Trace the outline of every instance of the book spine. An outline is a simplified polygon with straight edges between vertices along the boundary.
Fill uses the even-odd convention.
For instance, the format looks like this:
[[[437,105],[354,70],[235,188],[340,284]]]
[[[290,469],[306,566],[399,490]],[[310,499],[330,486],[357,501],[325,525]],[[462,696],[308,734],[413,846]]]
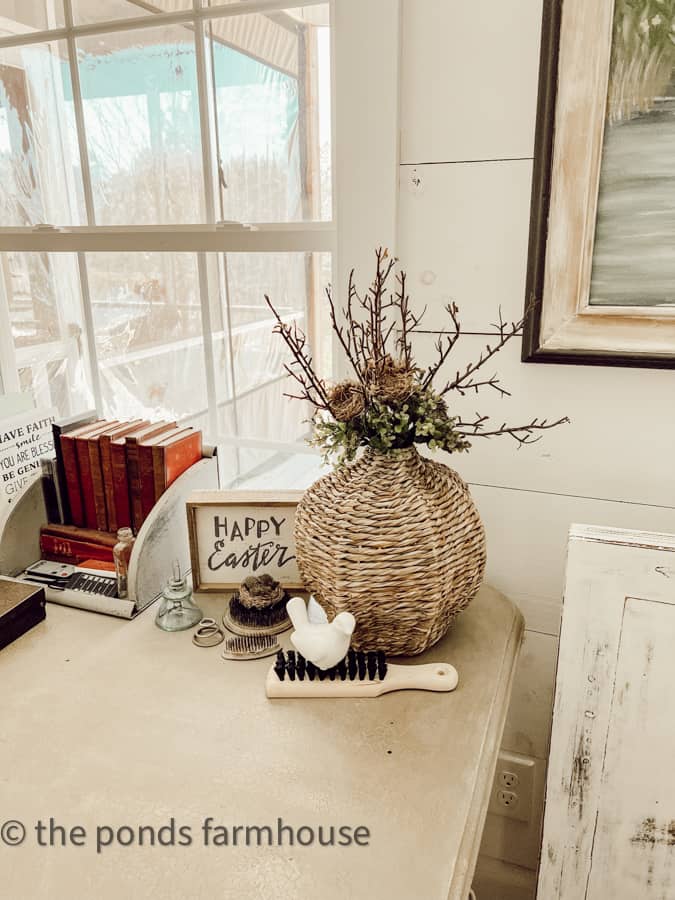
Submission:
[[[88,440],[85,438],[76,438],[75,440],[81,492],[82,496],[84,522],[75,524],[84,524],[87,528],[96,529],[96,513],[91,464],[88,449]]]
[[[113,551],[111,547],[89,542],[70,540],[43,533],[40,537],[40,549],[44,559],[61,562],[79,562],[86,559],[92,559],[109,562],[113,562]]]
[[[107,518],[107,530],[114,533],[118,530],[112,467],[112,453],[111,444],[112,440],[110,435],[102,435],[99,439],[99,449],[104,496]]]
[[[187,436],[182,440],[174,445],[166,448],[165,459],[165,481],[166,487],[170,486],[178,477],[192,465],[202,458],[202,433],[198,431]]]
[[[117,529],[132,526],[131,516],[127,460],[125,443],[120,444],[111,444],[111,463],[115,512]]]
[[[70,521],[75,525],[84,526],[84,512],[80,481],[75,439],[61,434],[60,442],[65,476],[66,490],[70,512]]]
[[[41,467],[41,479],[44,499],[48,522],[60,523],[60,517],[54,472],[55,464],[55,460],[50,457],[44,457],[40,459]]]
[[[95,513],[96,528],[100,531],[108,531],[108,520],[106,506],[100,451],[100,438],[96,438],[88,441],[88,450],[91,472]]]
[[[115,536],[111,534],[68,525],[50,524],[41,526],[40,534],[45,534],[62,539],[80,541],[98,544],[105,546],[114,547],[117,541]]]
[[[141,498],[141,523],[145,520],[150,513],[155,502],[154,467],[154,462],[153,453],[154,447],[150,446],[139,445],[138,449],[139,467],[139,475]]]
[[[142,507],[139,462],[139,448],[137,440],[130,438],[125,441],[127,461],[127,471],[129,490],[129,499],[131,515],[131,522],[134,532],[137,533],[141,526],[142,522]]]
[[[54,423],[52,426],[53,442],[55,455],[55,479],[57,494],[60,504],[60,513],[62,522],[67,523],[71,521],[71,515],[69,498],[68,493],[68,485],[66,477],[61,440],[62,431],[61,426]]]
[[[166,476],[164,448],[157,446],[152,447],[153,457],[153,467],[154,499],[157,502],[166,489]]]

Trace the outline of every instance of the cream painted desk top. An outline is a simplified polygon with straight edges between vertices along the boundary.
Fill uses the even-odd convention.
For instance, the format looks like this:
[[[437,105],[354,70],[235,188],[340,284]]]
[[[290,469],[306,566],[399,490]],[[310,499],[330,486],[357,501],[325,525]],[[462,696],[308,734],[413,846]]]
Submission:
[[[285,900],[466,900],[476,859],[522,632],[522,619],[512,603],[486,586],[448,636],[418,661],[447,660],[459,668],[460,686],[451,694],[405,692],[370,700],[267,701],[262,684],[270,661],[224,662],[219,648],[201,649],[192,646],[189,632],[166,634],[154,627],[154,607],[130,622],[48,604],[47,620],[0,653],[0,821],[20,819],[28,830],[22,846],[0,846],[0,896],[11,900]],[[369,847],[203,846],[202,821],[210,815],[218,825],[275,825],[279,816],[289,825],[364,825],[370,830]],[[96,825],[164,826],[172,818],[191,829],[192,846],[111,846],[96,854]],[[84,847],[38,847],[34,824],[52,816],[58,824],[86,829]],[[224,603],[210,598],[201,604],[214,614]]]

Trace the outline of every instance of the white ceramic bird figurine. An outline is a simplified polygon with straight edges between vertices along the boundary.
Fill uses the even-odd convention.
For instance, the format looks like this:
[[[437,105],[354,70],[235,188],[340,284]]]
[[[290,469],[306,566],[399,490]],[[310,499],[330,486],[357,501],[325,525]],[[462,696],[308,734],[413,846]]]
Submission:
[[[316,623],[310,622],[304,600],[300,597],[292,597],[287,604],[287,612],[295,630],[290,637],[291,643],[301,655],[322,670],[330,668],[342,660],[347,653],[356,622],[354,616],[348,612],[341,612],[330,622]]]

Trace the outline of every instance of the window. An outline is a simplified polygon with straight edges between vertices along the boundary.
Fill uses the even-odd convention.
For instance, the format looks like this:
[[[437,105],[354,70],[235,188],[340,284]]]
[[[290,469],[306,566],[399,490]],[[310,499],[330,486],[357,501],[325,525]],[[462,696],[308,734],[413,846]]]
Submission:
[[[29,0],[2,0],[0,7],[0,369],[3,390],[30,390],[36,402],[68,415],[94,407],[108,417],[173,418],[203,426],[208,440],[264,446],[299,441],[307,431],[307,412],[300,403],[281,402],[285,353],[263,296],[269,294],[283,315],[307,332],[326,373],[330,368],[330,343],[322,338],[322,290],[331,279],[334,242],[332,174],[331,4],[325,2],[257,0],[204,4],[190,0]],[[242,462],[237,448],[232,464]]]

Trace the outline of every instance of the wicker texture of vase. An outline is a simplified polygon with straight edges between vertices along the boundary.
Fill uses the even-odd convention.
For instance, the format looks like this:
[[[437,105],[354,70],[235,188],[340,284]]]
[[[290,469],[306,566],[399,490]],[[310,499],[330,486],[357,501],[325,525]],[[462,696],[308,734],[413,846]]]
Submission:
[[[422,458],[413,447],[385,454],[367,449],[360,458],[322,478],[306,491],[296,512],[295,537],[298,566],[305,584],[331,617],[344,610],[354,613],[357,623],[352,645],[362,649],[381,649],[390,654],[414,655],[422,652],[444,636],[457,614],[469,604],[482,582],[486,559],[484,528],[467,487],[458,474],[444,464]]]

